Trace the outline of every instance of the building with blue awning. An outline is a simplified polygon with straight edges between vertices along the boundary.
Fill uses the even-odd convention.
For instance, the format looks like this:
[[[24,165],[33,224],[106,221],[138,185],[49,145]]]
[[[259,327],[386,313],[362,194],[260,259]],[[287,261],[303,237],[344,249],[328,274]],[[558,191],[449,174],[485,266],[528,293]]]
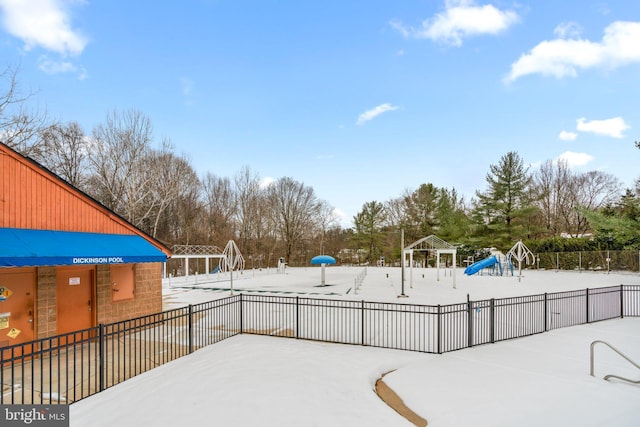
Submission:
[[[51,266],[66,266],[92,264],[129,264],[155,262],[166,262],[167,256],[139,235],[125,235],[26,229],[0,228],[0,242],[11,242],[11,245],[0,245],[0,267],[28,267]]]
[[[36,162],[0,143],[0,347],[16,344],[91,327],[101,323],[109,323],[160,312],[162,308],[162,266],[171,255],[169,247],[136,227],[83,192],[69,184]]]

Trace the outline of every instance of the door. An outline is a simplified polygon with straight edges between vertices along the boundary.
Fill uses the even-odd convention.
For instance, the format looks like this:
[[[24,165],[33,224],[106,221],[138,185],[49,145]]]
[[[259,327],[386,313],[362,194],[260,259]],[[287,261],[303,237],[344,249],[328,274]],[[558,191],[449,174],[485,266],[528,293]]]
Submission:
[[[66,333],[88,328],[94,326],[94,271],[94,266],[84,267],[60,267],[56,268],[56,280],[57,322],[57,330],[58,334]]]
[[[0,271],[0,347],[28,342],[34,339],[34,325],[35,269],[11,268],[2,268]]]

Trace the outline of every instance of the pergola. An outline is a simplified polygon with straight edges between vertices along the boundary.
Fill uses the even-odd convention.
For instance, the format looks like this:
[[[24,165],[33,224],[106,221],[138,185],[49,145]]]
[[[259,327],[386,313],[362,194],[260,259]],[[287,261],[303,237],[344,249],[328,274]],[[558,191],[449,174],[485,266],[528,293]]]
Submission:
[[[453,284],[453,288],[456,289],[456,248],[451,244],[441,239],[434,235],[430,235],[415,242],[402,249],[402,261],[404,266],[406,262],[406,256],[409,255],[410,275],[410,285],[412,288],[413,280],[413,255],[414,251],[419,251],[428,252],[435,251],[436,255],[437,281],[441,280],[439,272],[440,268],[440,254],[452,254],[453,258],[453,267],[452,272]]]
[[[185,260],[185,268],[184,275],[189,277],[189,259],[205,259],[206,266],[205,269],[207,274],[210,270],[210,260],[213,259],[223,260],[227,257],[218,246],[198,245],[175,245],[173,248],[173,254],[171,259],[176,260]],[[167,278],[167,265],[165,262],[164,269],[164,277]]]
[[[198,245],[175,245],[173,248],[173,254],[171,258],[175,260],[185,260],[185,277],[189,276],[189,259],[205,259],[205,274],[209,274],[211,269],[210,262],[211,259],[218,259],[219,272],[224,272],[236,270],[243,271],[245,266],[245,261],[239,249],[233,240],[230,240],[222,251],[218,246]],[[165,261],[164,268],[164,277],[167,278],[166,265]]]

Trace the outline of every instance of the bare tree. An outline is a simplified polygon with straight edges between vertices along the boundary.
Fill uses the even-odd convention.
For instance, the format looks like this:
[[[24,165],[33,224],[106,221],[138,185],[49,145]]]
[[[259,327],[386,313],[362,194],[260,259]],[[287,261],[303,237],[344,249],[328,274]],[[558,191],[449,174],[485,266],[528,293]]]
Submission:
[[[152,134],[151,121],[138,110],[130,110],[122,113],[115,111],[107,115],[106,122],[97,126],[93,132],[93,145],[89,158],[93,171],[91,183],[93,194],[106,206],[120,214],[135,225],[141,225],[146,218],[140,213],[148,199],[150,190],[149,175],[145,173],[144,163],[149,160],[149,153]]]
[[[236,202],[236,195],[229,178],[224,178],[218,177],[208,172],[203,179],[202,186],[204,201],[205,214],[207,218],[208,235],[210,240],[219,245],[223,245],[224,241],[233,237],[235,226],[233,221],[237,211]]]
[[[289,177],[282,177],[267,187],[267,195],[274,220],[275,229],[285,246],[285,256],[288,261],[291,257],[294,244],[302,243],[303,239],[308,236],[308,230],[313,229],[313,220],[318,210],[318,202],[313,189]]]
[[[576,176],[570,169],[566,160],[560,160],[556,161],[546,160],[532,176],[532,187],[534,190],[534,197],[542,219],[545,229],[552,235],[557,235],[568,230],[571,226],[571,216],[576,207],[573,194],[576,190],[577,181]]]
[[[62,178],[75,187],[83,189],[86,183],[88,164],[87,139],[77,122],[69,122],[71,123],[52,125],[41,132],[41,137],[43,142],[41,163]]]
[[[590,171],[578,176],[575,188],[576,207],[582,207],[588,210],[593,211],[614,203],[619,199],[622,193],[622,187],[620,182],[615,176],[601,171]],[[589,229],[588,219],[580,213],[580,209],[574,209],[574,224],[575,228],[572,234],[576,235],[585,234]]]
[[[150,232],[154,237],[158,237],[159,229],[162,220],[165,216],[172,201],[181,195],[183,188],[186,183],[185,177],[196,175],[187,158],[177,156],[173,154],[171,142],[165,139],[160,150],[150,150],[141,166],[144,170],[140,171],[148,176],[149,189],[146,202],[143,206],[139,215],[140,221],[148,219]]]
[[[560,160],[553,162],[549,160],[543,164],[533,176],[533,186],[536,196],[536,202],[542,216],[546,229],[553,235],[564,233],[577,237],[588,231],[589,227],[587,219],[579,208],[585,208],[589,210],[595,210],[615,202],[621,194],[621,187],[619,181],[611,175],[600,171],[593,171],[579,174],[572,171],[566,161]]]
[[[406,224],[407,220],[407,211],[406,198],[410,191],[406,189],[403,196],[388,200],[385,204],[386,219],[387,225],[391,228],[396,229]]]
[[[33,97],[33,93],[23,94],[20,90],[17,79],[18,67],[6,67],[0,74],[0,81],[6,82],[6,89],[0,95],[0,141],[24,155],[32,158],[38,161],[42,160],[42,142],[40,134],[51,125],[46,113],[37,109],[32,111],[28,110],[26,106],[27,101]]]
[[[174,198],[166,216],[171,223],[171,228],[173,233],[170,240],[172,243],[191,244],[200,244],[206,240],[206,227],[203,220],[203,205],[201,199],[201,183],[196,174],[193,170],[186,170],[181,178],[180,193]]]
[[[246,250],[248,256],[258,250],[252,243],[257,242],[262,236],[266,218],[264,214],[265,204],[263,191],[260,186],[260,179],[258,175],[252,171],[248,166],[244,166],[241,170],[234,178],[234,184],[237,208],[235,212],[237,220],[238,230],[240,242],[240,247]]]
[[[320,236],[320,253],[325,255],[325,241],[329,230],[338,225],[338,217],[335,213],[334,207],[324,200],[320,200],[317,205],[316,212],[317,216],[316,223],[318,227]]]

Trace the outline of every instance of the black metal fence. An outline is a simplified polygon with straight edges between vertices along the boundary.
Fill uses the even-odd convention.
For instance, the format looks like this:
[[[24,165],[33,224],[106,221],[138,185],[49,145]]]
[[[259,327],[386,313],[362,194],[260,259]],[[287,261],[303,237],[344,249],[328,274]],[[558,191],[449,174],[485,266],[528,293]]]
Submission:
[[[0,404],[65,404],[75,402],[165,363],[186,355],[200,348],[240,333],[240,296],[226,298],[123,321],[7,347],[0,348],[0,382],[2,389]]]
[[[379,302],[243,294],[124,321],[8,347],[0,348],[0,382],[2,386],[0,404],[68,404],[82,399],[158,366],[238,334],[256,334],[433,353],[444,353],[473,346],[537,334],[554,329],[626,316],[640,316],[640,284],[609,287],[486,300],[435,306]]]

